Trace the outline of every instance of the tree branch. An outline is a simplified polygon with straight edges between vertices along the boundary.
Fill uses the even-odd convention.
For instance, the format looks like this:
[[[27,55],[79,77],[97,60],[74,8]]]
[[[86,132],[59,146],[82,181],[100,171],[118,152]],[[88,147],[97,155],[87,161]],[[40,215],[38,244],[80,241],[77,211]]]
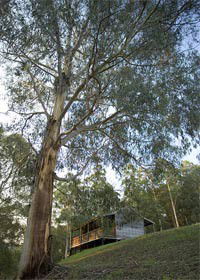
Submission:
[[[127,45],[138,33],[150,18],[155,12],[157,9],[161,1],[162,0],[159,0],[157,3],[144,20],[142,24],[139,27],[131,36],[130,32],[129,35],[125,38],[125,42],[122,45],[122,46],[119,51],[114,54],[111,56],[95,69],[95,73],[99,73],[98,74],[108,70],[108,69],[113,68],[116,64],[120,63],[119,62],[115,64],[116,59],[120,57],[123,57],[123,52],[125,49]],[[134,24],[136,24],[139,20],[144,12],[143,9],[139,17]],[[106,66],[111,63],[115,63],[113,65],[109,65],[107,68]],[[130,28],[133,29],[135,28]],[[106,67],[105,69],[103,68]]]
[[[9,110],[5,113],[12,112],[14,112],[15,113],[23,116],[36,115],[38,114],[39,115],[43,114],[46,115],[45,112],[41,111],[35,112],[26,112],[28,113],[13,111],[15,110]]]
[[[137,159],[131,154],[127,151],[122,148],[114,138],[115,137],[110,137],[112,136],[108,134],[104,131],[100,130],[100,132],[108,137],[120,151],[126,155],[130,158],[131,158],[137,163],[138,163],[138,159]]]
[[[61,139],[61,144],[64,145],[66,144],[66,142],[73,138],[82,133],[84,133],[88,131],[94,131],[100,129],[101,125],[105,124],[106,123],[115,118],[118,114],[122,112],[123,111],[117,111],[108,117],[103,120],[87,126],[80,126],[78,127],[75,125],[69,130],[65,132],[61,133],[56,142],[56,143],[60,141]],[[64,138],[61,137],[64,136]]]
[[[71,106],[72,104],[76,99],[81,91],[82,91],[86,84],[88,79],[85,78],[83,82],[79,86],[76,90],[71,98],[63,110],[63,111],[60,116],[58,120],[59,121],[61,121]]]
[[[31,71],[28,70],[28,72],[31,78],[35,92],[36,92],[38,99],[38,100],[40,103],[48,119],[50,116],[50,115],[47,110],[44,104],[44,103],[41,98],[41,95],[37,88],[33,74],[32,75]]]
[[[25,122],[21,130],[23,136],[23,134],[24,130],[27,124],[27,123],[33,116],[38,114],[38,112],[37,112],[30,114],[28,118],[26,118]],[[43,112],[43,114],[44,114],[44,113]]]
[[[17,55],[19,58],[20,59],[25,59],[29,61],[30,63],[39,68],[39,69],[52,76],[55,78],[57,76],[48,71],[44,69],[45,68],[53,72],[56,74],[58,73],[54,70],[56,69],[51,68],[51,67],[44,64],[38,61],[37,61],[30,57],[25,53],[21,50],[22,54],[18,53]],[[0,51],[1,52],[6,55],[7,55],[15,56],[16,58],[16,53],[6,52]],[[8,59],[16,62],[23,63],[23,61],[17,60],[13,58],[14,59],[10,59],[8,58],[10,57],[6,56],[6,59]],[[42,68],[43,66],[44,68]]]
[[[72,50],[68,53],[65,55],[69,57],[65,60],[65,62],[66,66],[64,67],[68,67],[68,64],[71,63],[72,60],[75,54],[78,50],[87,32],[88,22],[89,24],[89,17],[88,17],[83,24],[78,40],[76,41],[74,46]],[[70,70],[68,69],[64,69],[64,71],[67,75],[67,72]]]
[[[94,151],[90,157],[88,158],[86,162],[82,167],[78,173],[74,175],[67,178],[65,178],[57,176],[56,172],[55,174],[54,172],[54,179],[58,181],[66,182],[70,182],[68,181],[73,180],[82,175],[84,171],[87,167],[89,163],[96,154],[97,156],[97,154],[102,147],[105,147],[105,144],[102,145]]]

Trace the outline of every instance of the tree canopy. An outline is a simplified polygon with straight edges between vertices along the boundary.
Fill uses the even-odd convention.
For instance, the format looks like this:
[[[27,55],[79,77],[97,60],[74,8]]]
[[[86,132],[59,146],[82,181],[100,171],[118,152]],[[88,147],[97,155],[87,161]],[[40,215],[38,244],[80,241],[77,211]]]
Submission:
[[[100,1],[32,1],[9,1],[7,12],[2,15],[1,30],[1,57],[11,62],[8,73],[7,90],[10,109],[20,114],[20,118],[14,126],[21,133],[32,142],[33,146],[38,150],[45,134],[45,127],[53,112],[53,108],[56,97],[56,88],[61,86],[61,79],[65,81],[64,107],[61,115],[62,127],[58,139],[62,145],[62,149],[57,167],[66,167],[79,170],[92,161],[97,152],[104,164],[110,162],[117,167],[121,166],[130,161],[148,162],[159,155],[169,160],[175,148],[180,148],[180,144],[174,145],[177,138],[187,149],[191,141],[198,143],[199,115],[199,101],[198,64],[199,59],[198,52],[194,49],[184,51],[184,45],[187,49],[187,37],[196,34],[195,29],[198,25],[198,1]]]

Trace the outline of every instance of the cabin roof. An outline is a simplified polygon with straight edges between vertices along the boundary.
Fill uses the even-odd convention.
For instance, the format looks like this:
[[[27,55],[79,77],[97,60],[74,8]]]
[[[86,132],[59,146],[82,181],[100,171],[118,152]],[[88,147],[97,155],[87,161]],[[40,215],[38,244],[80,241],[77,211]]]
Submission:
[[[72,227],[73,232],[74,231],[80,228],[81,227],[82,227],[88,224],[93,221],[94,221],[103,217],[110,216],[115,214],[118,212],[112,212],[114,213],[105,214],[101,216],[95,216],[92,218],[88,220],[84,223],[83,222],[80,226],[79,224],[79,227]]]
[[[97,220],[97,219],[109,216],[116,215],[119,211],[123,209],[124,208],[122,208],[118,210],[110,213],[105,214],[101,216],[96,216],[88,220],[84,223],[82,224],[78,227],[76,227],[72,228],[72,232],[73,231],[77,230],[93,221]],[[136,210],[131,207],[130,210],[133,210],[137,215],[143,219],[144,219],[144,226],[148,226],[153,224],[155,223],[151,220],[141,216],[141,215],[136,212]]]
[[[144,217],[144,226],[149,226],[150,225],[155,224],[153,221]]]

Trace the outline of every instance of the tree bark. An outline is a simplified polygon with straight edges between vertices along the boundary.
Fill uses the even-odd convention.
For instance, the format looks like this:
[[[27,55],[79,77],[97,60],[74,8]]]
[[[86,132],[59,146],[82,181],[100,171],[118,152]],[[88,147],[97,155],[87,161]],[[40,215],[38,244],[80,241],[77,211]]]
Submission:
[[[177,216],[174,202],[172,196],[170,187],[169,183],[167,183],[167,187],[169,195],[172,208],[174,219],[175,223],[175,227],[177,227],[178,229],[179,225],[179,224]]]
[[[25,238],[24,244],[23,251],[20,263],[20,271],[19,278],[22,279],[32,278],[37,276],[41,273],[46,273],[49,268],[49,264],[51,263],[50,254],[50,235],[51,213],[52,207],[53,185],[53,173],[55,168],[57,155],[58,151],[58,147],[54,147],[54,143],[52,136],[58,135],[58,124],[49,121],[47,130],[47,134],[45,137],[44,145],[42,149],[38,165],[36,172],[37,172],[35,186],[35,190],[33,195],[32,202],[29,213],[28,222]]]
[[[54,171],[60,146],[57,140],[60,134],[61,119],[59,119],[64,107],[65,94],[63,90],[62,92],[56,94],[54,109],[53,113],[47,124],[46,133],[45,133],[41,150],[36,169],[35,186],[28,218],[28,223],[24,243],[23,250],[20,261],[18,279],[28,279],[39,278],[43,275],[47,274],[51,265],[51,254],[50,250],[51,236],[50,231],[52,206]]]
[[[67,232],[66,237],[65,252],[65,256],[63,257],[67,258],[70,254],[71,244],[71,225],[68,224],[67,227],[67,231],[65,232]]]
[[[158,202],[154,189],[152,185],[152,190],[154,199],[156,206],[156,214],[159,224],[159,230],[162,231],[163,230],[162,227],[162,222],[160,218],[160,216],[158,212]]]

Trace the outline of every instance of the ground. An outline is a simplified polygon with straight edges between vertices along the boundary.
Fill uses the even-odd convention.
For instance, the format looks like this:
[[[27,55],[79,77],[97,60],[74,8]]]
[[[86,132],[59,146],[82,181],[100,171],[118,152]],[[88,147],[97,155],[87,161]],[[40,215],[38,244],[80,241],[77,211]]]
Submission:
[[[74,279],[78,280],[85,279],[89,279],[93,280],[97,279],[112,280],[110,279],[152,280],[150,279],[161,280],[199,280],[199,228],[200,230],[199,223],[195,225],[189,226],[141,236],[140,237],[102,246],[95,248],[86,250],[70,257],[66,260],[62,261],[61,264],[67,267],[68,272],[62,279],[70,280]],[[59,277],[62,278],[62,271]]]

